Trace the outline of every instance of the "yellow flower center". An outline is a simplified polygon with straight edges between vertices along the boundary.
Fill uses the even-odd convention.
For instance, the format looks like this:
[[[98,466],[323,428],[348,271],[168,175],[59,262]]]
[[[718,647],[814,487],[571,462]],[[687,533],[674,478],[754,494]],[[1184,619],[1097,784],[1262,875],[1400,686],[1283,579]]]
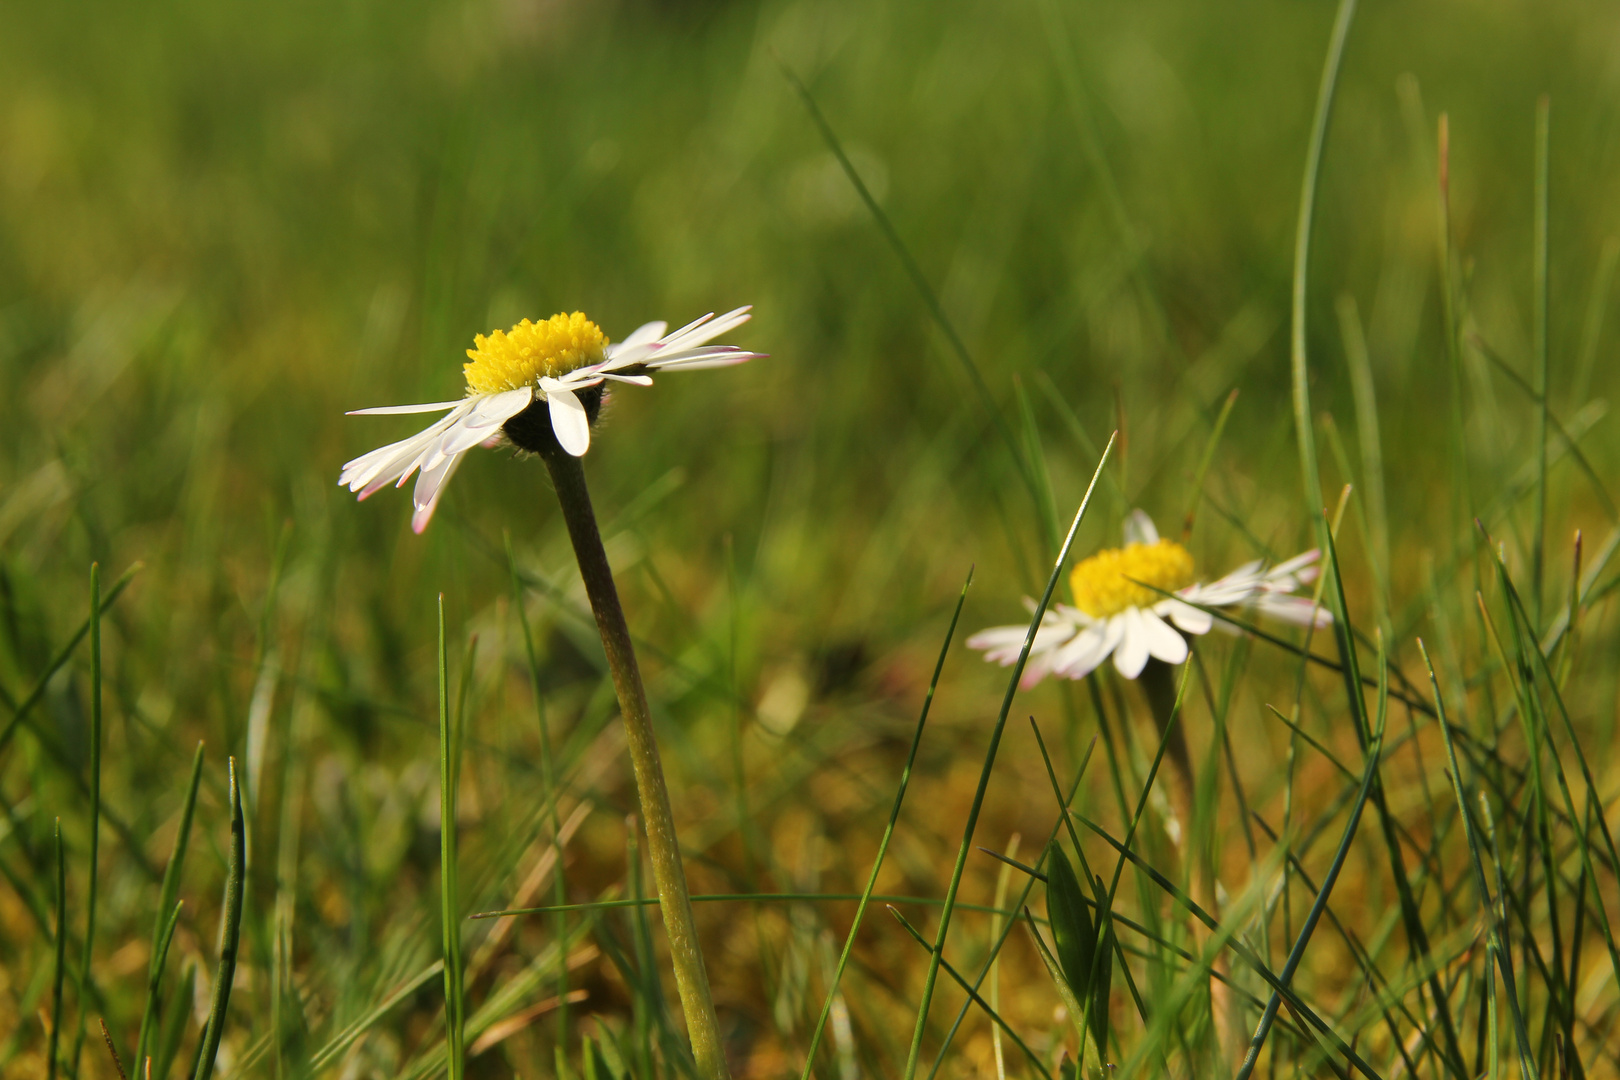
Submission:
[[[1102,550],[1077,564],[1072,571],[1070,581],[1076,608],[1096,619],[1115,615],[1131,607],[1149,607],[1165,598],[1144,584],[1172,593],[1194,582],[1193,561],[1190,553],[1178,543],[1162,539],[1150,544],[1129,544],[1123,548]]]
[[[559,314],[538,323],[525,319],[507,332],[496,330],[488,335],[475,335],[475,349],[466,350],[470,361],[463,366],[469,395],[488,394],[536,386],[543,375],[555,378],[581,367],[601,361],[608,340],[599,327],[580,312]]]

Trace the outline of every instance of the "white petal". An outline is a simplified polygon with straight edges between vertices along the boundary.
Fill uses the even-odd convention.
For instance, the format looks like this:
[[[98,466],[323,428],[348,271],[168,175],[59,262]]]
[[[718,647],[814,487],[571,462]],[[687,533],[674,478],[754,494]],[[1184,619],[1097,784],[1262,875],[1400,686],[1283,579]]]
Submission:
[[[559,443],[566,452],[576,457],[582,457],[588,450],[590,438],[589,422],[584,407],[572,391],[560,387],[546,392],[553,428]]]
[[[445,434],[439,453],[446,455],[459,454],[494,437],[505,422],[523,411],[532,402],[533,390],[526,388],[489,395],[476,399],[477,403],[471,411]]]
[[[1058,676],[1077,681],[1088,675],[1107,658],[1111,647],[1106,626],[1088,628],[1054,653],[1053,666]]]
[[[1134,509],[1127,517],[1124,523],[1124,541],[1125,545],[1136,544],[1150,545],[1158,542],[1160,538],[1159,534],[1151,518],[1142,509]]]
[[[1179,601],[1165,601],[1155,606],[1155,611],[1162,615],[1166,615],[1184,632],[1200,635],[1208,633],[1214,620],[1212,615],[1208,612]]]
[[[463,455],[457,455],[444,458],[431,469],[424,470],[418,480],[413,496],[415,511],[412,518],[412,530],[419,535],[425,530],[446,487],[448,481],[459,466]]]
[[[653,380],[650,376],[640,375],[618,375],[604,372],[603,379],[627,383],[645,387],[653,386]]]
[[[1306,597],[1271,595],[1262,595],[1255,603],[1256,610],[1279,620],[1301,626],[1314,625],[1321,628],[1332,623],[1332,614]]]
[[[766,358],[769,354],[751,352],[732,347],[715,347],[688,354],[682,354],[672,359],[656,358],[648,362],[648,367],[658,371],[697,370],[731,366],[760,358]]]
[[[652,321],[644,324],[629,334],[616,347],[621,350],[633,348],[654,342],[663,337],[667,328],[667,323],[663,321]]]
[[[1141,609],[1129,608],[1115,618],[1123,627],[1123,636],[1113,654],[1115,665],[1120,674],[1129,679],[1134,679],[1139,676],[1149,657],[1148,636],[1141,618]]]
[[[1147,649],[1152,656],[1168,664],[1179,664],[1186,660],[1189,651],[1186,639],[1151,610],[1142,610],[1140,623]]]
[[[465,399],[456,401],[410,405],[375,407],[349,411],[345,415],[384,415],[407,414],[442,411],[454,408],[465,403]]]
[[[341,472],[339,483],[354,491],[365,489],[361,497],[397,479],[402,483],[422,462],[444,433],[471,409],[471,402],[463,401],[448,415],[438,420],[428,428],[407,438],[369,452],[345,464]]]

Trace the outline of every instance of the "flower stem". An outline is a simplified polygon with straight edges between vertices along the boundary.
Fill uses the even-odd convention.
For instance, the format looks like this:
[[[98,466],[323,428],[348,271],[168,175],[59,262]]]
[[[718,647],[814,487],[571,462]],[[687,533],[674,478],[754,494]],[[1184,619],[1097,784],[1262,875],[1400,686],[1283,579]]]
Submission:
[[[602,641],[625,724],[654,878],[678,989],[699,1074],[709,1080],[724,1080],[728,1075],[718,1023],[695,928],[691,904],[675,832],[669,796],[634,649],[591,504],[580,460],[558,450],[542,454],[555,488]]]

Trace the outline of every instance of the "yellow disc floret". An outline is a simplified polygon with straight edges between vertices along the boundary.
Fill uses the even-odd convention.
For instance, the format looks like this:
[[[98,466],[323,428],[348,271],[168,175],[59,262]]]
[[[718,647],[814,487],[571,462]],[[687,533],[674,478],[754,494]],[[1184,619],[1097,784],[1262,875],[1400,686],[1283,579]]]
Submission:
[[[1161,539],[1151,544],[1129,544],[1123,548],[1102,550],[1077,564],[1071,573],[1070,581],[1076,608],[1096,619],[1115,615],[1131,607],[1150,607],[1165,598],[1144,584],[1172,593],[1194,581],[1193,557],[1182,545]]]
[[[556,378],[581,367],[600,362],[608,340],[599,327],[581,312],[559,314],[538,323],[525,319],[507,332],[496,330],[488,335],[475,335],[475,349],[466,350],[470,361],[463,366],[469,395],[488,394],[537,386],[542,376]]]

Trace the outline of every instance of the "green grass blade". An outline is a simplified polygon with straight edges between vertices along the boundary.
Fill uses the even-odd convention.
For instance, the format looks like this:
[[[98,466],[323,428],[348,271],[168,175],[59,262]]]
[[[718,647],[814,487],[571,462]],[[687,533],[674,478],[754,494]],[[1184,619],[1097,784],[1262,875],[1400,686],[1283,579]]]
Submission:
[[[212,1003],[199,1047],[198,1062],[192,1073],[193,1080],[209,1080],[213,1072],[217,1051],[222,1037],[236,969],[241,928],[246,876],[245,827],[242,806],[242,795],[236,760],[233,756],[228,762],[231,811],[231,841],[222,915],[221,951],[214,981]]]
[[[1321,166],[1344,50],[1355,8],[1355,0],[1340,0],[1321,78],[1307,151],[1296,227],[1291,295],[1292,309],[1290,339],[1292,395],[1306,509],[1313,515],[1324,505],[1314,435],[1308,380],[1307,329],[1307,307],[1309,260]]]
[[[827,991],[823,1005],[806,1051],[800,1080],[809,1080],[817,1052],[857,936],[887,853],[909,784],[929,713],[967,593],[974,575],[971,568],[961,590],[937,659],[914,732],[887,823],[857,908]]]
[[[1380,722],[1367,752],[1364,772],[1356,799],[1333,861],[1321,885],[1278,979],[1284,989],[1288,986],[1304,957],[1306,948],[1325,909],[1357,833],[1363,812],[1378,774],[1380,755],[1383,739],[1386,695],[1380,701]],[[1278,1012],[1282,1000],[1280,988],[1269,999],[1244,1060],[1237,1074],[1237,1080],[1247,1080],[1251,1076]]]
[[[1224,401],[1200,456],[1191,487],[1191,493],[1183,518],[1182,541],[1185,545],[1191,538],[1199,504],[1203,496],[1205,481],[1226,426],[1239,395],[1238,388],[1233,388]]]
[[[1434,699],[1440,715],[1440,727],[1449,763],[1449,777],[1458,806],[1470,855],[1476,893],[1488,927],[1492,951],[1501,971],[1518,1042],[1521,1066],[1526,1076],[1534,1078],[1538,1075],[1530,1050],[1528,1036],[1518,1003],[1511,961],[1502,939],[1501,922],[1497,915],[1485,874],[1480,842],[1468,805],[1460,767],[1450,726],[1445,716],[1444,700],[1424,643],[1419,639],[1417,644],[1429,673]]]
[[[1550,98],[1544,93],[1538,100],[1536,114],[1535,151],[1532,332],[1537,395],[1540,399],[1536,425],[1538,462],[1537,489],[1532,541],[1531,607],[1535,617],[1532,626],[1541,626],[1546,534],[1549,406],[1548,402],[1549,378],[1548,322],[1549,194]]]
[[[76,998],[79,1004],[71,1071],[75,1077],[79,1074],[89,1009],[86,998],[86,983],[90,976],[97,918],[99,872],[99,840],[101,821],[102,738],[103,716],[101,627],[102,615],[102,598],[99,563],[93,562],[90,569],[90,627],[89,631],[91,672],[90,824],[85,933],[80,960]]]
[[[1043,594],[1037,605],[1017,660],[1013,668],[996,723],[993,729],[953,869],[933,949],[931,953],[904,1075],[905,1080],[915,1076],[942,952],[965,866],[1001,738],[1037,631],[1053,595],[1077,532],[1117,438],[1117,434],[1109,440],[1056,559]]]
[[[187,851],[198,791],[200,786],[205,745],[199,741],[194,754],[191,775],[172,852],[164,873],[153,932],[153,946],[148,976],[148,991],[139,1033],[135,1064],[138,1072],[146,1059],[156,1023],[160,986],[167,953],[167,937],[172,934],[173,921],[178,915],[178,896],[181,875]]]
[[[65,861],[61,836],[60,818],[56,818],[53,832],[56,874],[55,905],[55,942],[52,984],[50,1034],[47,1047],[47,1080],[55,1080],[58,1072],[60,1032],[63,1013],[63,996],[65,971],[66,917],[66,886]]]
[[[460,1080],[464,1074],[464,1019],[456,847],[457,811],[456,743],[452,726],[443,593],[437,604],[437,666],[439,694],[439,718],[441,913],[445,1003],[447,1068],[449,1080]]]
[[[0,701],[7,705],[12,715],[0,732],[0,747],[4,747],[20,725],[27,720],[30,712],[44,697],[49,683],[56,673],[69,659],[80,643],[89,635],[92,619],[88,616],[67,642],[52,658],[28,695],[19,702],[13,702],[8,695],[0,695]],[[143,565],[137,562],[126,570],[101,599],[102,610],[110,608]]]
[[[971,1002],[979,1006],[996,1027],[997,1033],[1004,1033],[1019,1049],[1026,1056],[1032,1067],[1042,1075],[1050,1078],[1051,1074],[1039,1057],[1004,1019],[950,963],[942,959],[941,966],[966,994]],[[892,904],[887,909],[913,939],[926,951],[931,951],[932,947],[916,928]]]

